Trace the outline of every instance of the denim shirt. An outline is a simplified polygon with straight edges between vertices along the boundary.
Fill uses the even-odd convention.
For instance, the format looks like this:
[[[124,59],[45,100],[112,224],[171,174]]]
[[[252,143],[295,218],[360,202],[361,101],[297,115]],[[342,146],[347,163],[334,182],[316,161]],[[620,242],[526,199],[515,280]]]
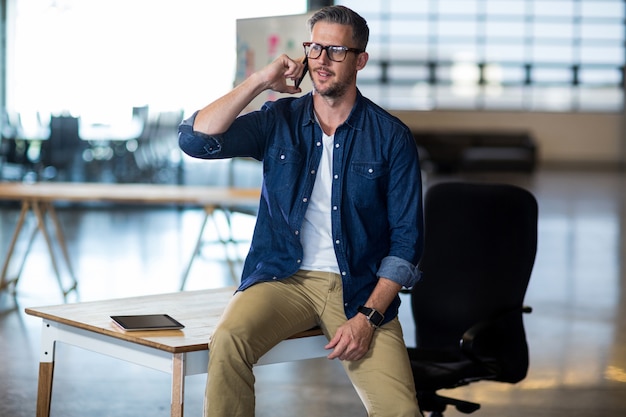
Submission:
[[[348,319],[356,315],[358,306],[365,304],[381,276],[407,287],[413,286],[420,277],[417,265],[422,253],[423,231],[421,179],[417,148],[409,129],[399,120],[363,96],[359,92],[354,106],[347,120],[334,132],[333,181],[331,196],[331,221],[335,252],[343,283],[344,308]],[[289,97],[265,103],[262,109],[239,116],[225,133],[212,136],[192,131],[196,113],[179,125],[179,146],[187,154],[195,158],[216,159],[236,157],[251,157],[263,162],[263,182],[257,220],[249,252],[245,261],[239,290],[244,290],[255,283],[286,278],[298,272],[304,252],[299,235],[322,154],[322,130],[315,121],[311,93],[298,98]],[[385,313],[385,323],[397,316],[400,300],[397,296]]]

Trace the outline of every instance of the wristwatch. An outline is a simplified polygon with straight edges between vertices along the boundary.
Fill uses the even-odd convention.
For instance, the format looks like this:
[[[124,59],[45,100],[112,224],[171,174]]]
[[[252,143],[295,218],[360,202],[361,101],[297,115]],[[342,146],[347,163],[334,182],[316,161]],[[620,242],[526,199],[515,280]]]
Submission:
[[[367,318],[371,325],[375,328],[377,328],[381,326],[384,320],[384,315],[376,310],[376,309],[363,306],[359,306],[357,309],[358,312],[364,314]]]

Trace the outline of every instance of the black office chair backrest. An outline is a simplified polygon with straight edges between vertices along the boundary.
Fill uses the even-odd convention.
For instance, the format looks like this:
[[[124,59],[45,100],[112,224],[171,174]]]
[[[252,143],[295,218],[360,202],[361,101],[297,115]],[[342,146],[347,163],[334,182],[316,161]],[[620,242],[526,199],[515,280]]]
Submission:
[[[501,184],[485,184],[458,182],[445,182],[430,186],[425,195],[425,248],[420,267],[424,277],[413,289],[411,301],[416,327],[416,343],[419,348],[458,350],[460,341],[465,331],[477,323],[511,311],[510,315],[489,332],[489,337],[481,339],[475,347],[480,354],[497,359],[502,368],[496,380],[516,382],[525,377],[528,366],[528,349],[523,325],[521,309],[534,262],[537,243],[537,202],[531,193],[517,186]]]
[[[78,117],[62,115],[58,116],[51,116],[50,121],[50,134],[48,140],[43,141],[41,147],[41,159],[43,164],[47,166],[53,166],[59,169],[65,169],[70,167],[77,157],[87,147],[86,143],[80,138],[79,129],[79,125],[80,121]]]

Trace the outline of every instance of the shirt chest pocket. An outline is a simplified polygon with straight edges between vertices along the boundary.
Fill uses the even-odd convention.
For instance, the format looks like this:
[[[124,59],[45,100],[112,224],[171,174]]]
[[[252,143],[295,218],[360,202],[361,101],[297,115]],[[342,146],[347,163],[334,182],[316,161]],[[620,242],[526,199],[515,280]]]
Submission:
[[[362,206],[369,207],[380,204],[385,199],[388,181],[389,169],[386,164],[379,162],[353,162],[350,167],[350,174],[347,183],[349,194],[357,205]]]
[[[273,147],[269,149],[265,166],[265,182],[268,189],[272,191],[283,190],[297,185],[303,161],[303,157],[298,151],[291,149],[287,149],[279,147]]]

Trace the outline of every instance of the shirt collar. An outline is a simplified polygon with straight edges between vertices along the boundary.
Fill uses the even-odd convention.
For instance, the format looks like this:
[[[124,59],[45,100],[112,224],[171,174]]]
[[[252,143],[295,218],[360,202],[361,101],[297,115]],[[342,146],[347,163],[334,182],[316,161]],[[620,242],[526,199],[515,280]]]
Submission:
[[[355,103],[350,114],[344,124],[345,124],[356,130],[362,130],[363,120],[362,116],[364,105],[364,99],[359,89],[357,87],[357,93]],[[313,96],[311,91],[306,95],[305,114],[309,117],[304,117],[302,124],[304,126],[315,122],[315,115],[313,107]]]

